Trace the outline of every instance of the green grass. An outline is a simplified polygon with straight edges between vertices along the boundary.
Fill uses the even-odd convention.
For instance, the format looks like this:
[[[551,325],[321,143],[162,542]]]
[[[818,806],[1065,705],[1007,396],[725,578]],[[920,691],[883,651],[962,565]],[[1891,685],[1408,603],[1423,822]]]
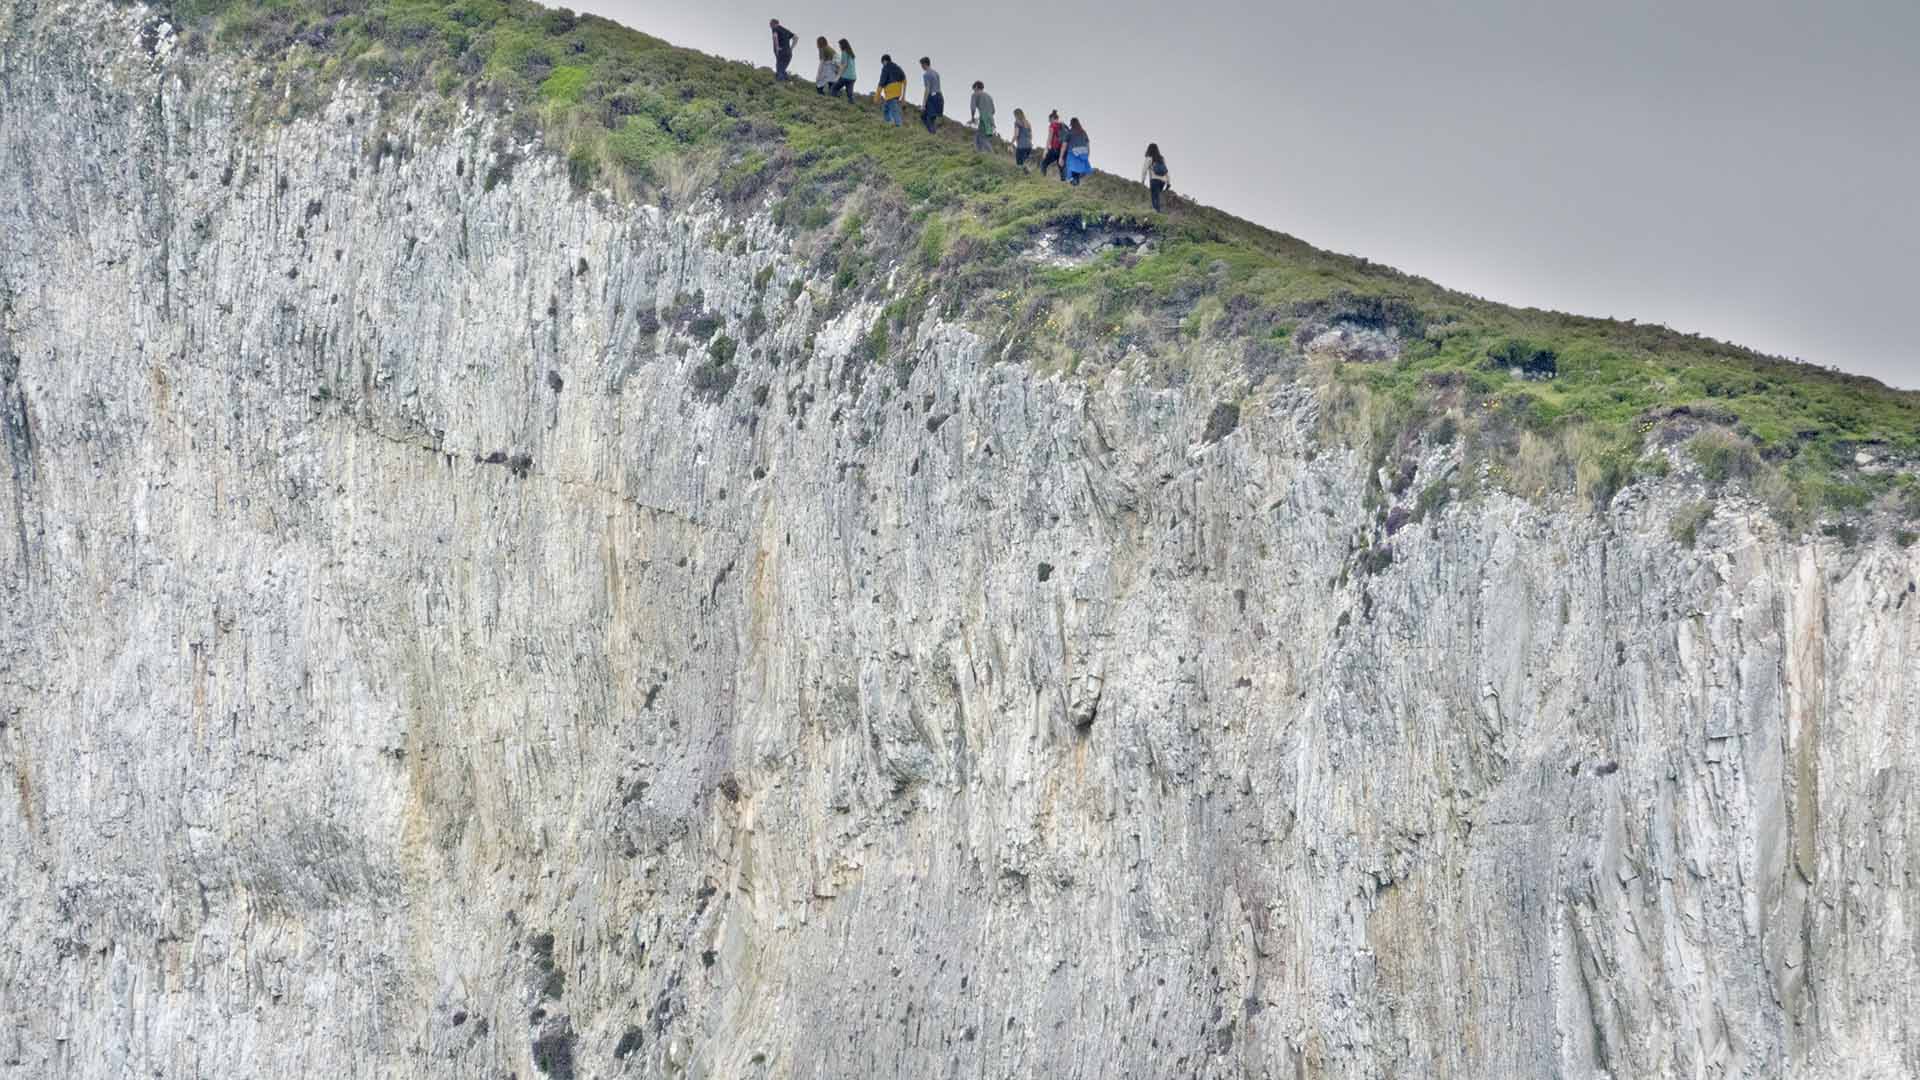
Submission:
[[[251,56],[256,104],[263,120],[315,111],[343,75],[372,83],[396,106],[411,96],[431,108],[463,98],[514,107],[511,122],[521,135],[542,134],[580,190],[604,188],[621,198],[651,198],[689,176],[744,209],[771,195],[780,223],[811,237],[841,295],[877,287],[879,266],[901,257],[909,268],[895,284],[923,299],[913,311],[892,311],[869,336],[869,352],[909,331],[929,302],[1033,360],[1095,371],[1134,351],[1165,358],[1165,373],[1205,348],[1238,356],[1253,377],[1312,378],[1327,391],[1330,432],[1367,446],[1377,460],[1410,454],[1418,439],[1460,441],[1472,464],[1486,464],[1496,483],[1527,493],[1576,489],[1601,505],[1620,487],[1665,470],[1647,447],[1670,430],[1708,429],[1688,448],[1707,482],[1759,489],[1793,523],[1876,507],[1910,518],[1920,514],[1910,477],[1855,468],[1856,450],[1911,463],[1920,457],[1920,395],[1658,327],[1501,306],[1184,201],[1165,218],[1150,215],[1140,186],[1100,173],[1077,188],[1017,172],[1006,157],[974,154],[967,132],[949,123],[938,136],[881,125],[877,108],[831,103],[800,82],[778,86],[764,71],[675,47],[610,21],[515,0],[161,0],[193,49]],[[1141,230],[1153,238],[1148,250],[1107,250],[1083,265],[1056,269],[1024,256],[1043,232],[1071,236],[1082,231]],[[1306,359],[1302,348],[1315,332],[1341,323],[1397,333],[1399,359],[1369,363]],[[489,190],[511,180],[515,159],[503,148],[479,167]],[[1127,151],[1095,145],[1104,160],[1132,160]]]
[[[542,101],[555,105],[573,105],[578,103],[592,78],[591,70],[580,66],[562,66],[557,68],[540,84],[539,93]]]

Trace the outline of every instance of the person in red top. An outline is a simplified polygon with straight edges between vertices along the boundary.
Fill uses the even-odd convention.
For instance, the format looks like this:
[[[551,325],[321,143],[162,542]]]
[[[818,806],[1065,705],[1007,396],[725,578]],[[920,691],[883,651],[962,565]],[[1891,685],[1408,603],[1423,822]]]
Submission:
[[[1043,177],[1049,166],[1054,166],[1061,180],[1065,180],[1063,153],[1065,126],[1060,120],[1058,112],[1054,109],[1049,115],[1046,154],[1039,171]]]

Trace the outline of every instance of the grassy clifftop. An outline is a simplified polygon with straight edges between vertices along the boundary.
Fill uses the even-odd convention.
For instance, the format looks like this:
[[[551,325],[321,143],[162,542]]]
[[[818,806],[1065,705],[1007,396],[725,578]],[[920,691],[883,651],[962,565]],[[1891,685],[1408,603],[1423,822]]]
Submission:
[[[1327,392],[1329,423],[1389,466],[1422,441],[1459,440],[1475,468],[1466,472],[1528,495],[1570,489],[1600,505],[1636,477],[1669,469],[1674,445],[1711,485],[1746,484],[1797,525],[1874,510],[1909,540],[1903,521],[1920,518],[1920,395],[1658,327],[1502,307],[1191,204],[1155,220],[1138,186],[1103,174],[1077,189],[1017,172],[1006,157],[975,155],[957,126],[937,135],[880,125],[874,109],[819,99],[808,84],[777,85],[751,67],[680,49],[607,20],[512,0],[157,0],[191,49],[244,64],[265,119],[317,108],[340,78],[352,77],[430,107],[464,99],[491,102],[564,159],[579,191],[672,201],[710,190],[743,206],[770,198],[844,296],[875,292],[878,271],[904,258],[911,269],[892,281],[897,298],[869,336],[875,359],[936,300],[948,315],[977,320],[1008,354],[1068,370],[1137,361],[1149,377],[1182,378],[1184,360],[1225,349],[1245,363],[1249,385],[1267,376],[1315,378]],[[488,187],[510,179],[517,153],[504,141],[485,168]],[[1074,258],[1038,257],[1065,247]]]

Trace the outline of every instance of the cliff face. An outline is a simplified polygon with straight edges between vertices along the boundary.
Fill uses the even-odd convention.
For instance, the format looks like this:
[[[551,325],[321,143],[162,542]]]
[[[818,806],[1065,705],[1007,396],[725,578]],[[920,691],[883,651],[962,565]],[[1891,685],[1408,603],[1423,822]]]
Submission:
[[[132,10],[0,0],[0,777],[0,1076],[1742,1076],[1894,1077],[1920,1074],[1916,713],[1920,715],[1920,560],[1912,549],[1797,541],[1731,500],[1683,547],[1671,521],[1699,496],[1683,478],[1626,493],[1602,516],[1488,494],[1439,508],[1373,543],[1365,458],[1316,439],[1317,400],[1299,385],[1253,384],[1226,352],[1171,389],[1128,374],[1052,378],[990,356],[967,327],[933,318],[878,360],[862,351],[876,301],[839,302],[772,219],[703,201],[635,210],[571,194],[563,168],[535,153],[502,180],[494,123],[473,112],[390,111],[348,86],[322,119],[248,124],[238,82]],[[1430,448],[1412,492],[1446,475],[1449,448]]]

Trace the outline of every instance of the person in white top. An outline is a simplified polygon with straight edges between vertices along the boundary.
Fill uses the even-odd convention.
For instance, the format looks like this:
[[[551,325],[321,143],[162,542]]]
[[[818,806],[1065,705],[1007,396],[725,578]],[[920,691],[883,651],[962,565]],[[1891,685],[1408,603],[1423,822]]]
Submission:
[[[1141,176],[1141,182],[1149,187],[1153,211],[1162,212],[1162,195],[1171,189],[1171,174],[1157,143],[1151,143],[1146,149]]]
[[[816,92],[823,96],[829,93],[830,88],[836,88],[840,77],[840,68],[839,57],[825,36],[817,37],[819,64],[816,79]]]

